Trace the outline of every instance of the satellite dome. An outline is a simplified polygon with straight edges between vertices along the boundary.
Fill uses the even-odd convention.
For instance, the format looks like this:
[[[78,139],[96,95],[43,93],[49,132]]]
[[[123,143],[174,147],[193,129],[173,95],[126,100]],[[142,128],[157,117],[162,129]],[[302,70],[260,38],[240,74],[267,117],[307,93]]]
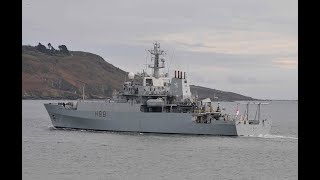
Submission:
[[[130,79],[134,79],[135,74],[132,72],[131,71],[128,75],[129,80]]]

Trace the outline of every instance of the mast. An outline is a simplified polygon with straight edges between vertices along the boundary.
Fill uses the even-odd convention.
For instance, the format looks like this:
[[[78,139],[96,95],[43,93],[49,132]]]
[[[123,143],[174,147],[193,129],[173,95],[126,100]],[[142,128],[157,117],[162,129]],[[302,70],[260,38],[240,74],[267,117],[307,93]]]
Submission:
[[[250,119],[248,118],[249,116],[249,101],[247,104],[247,121]]]
[[[258,119],[260,122],[260,109],[261,103],[259,103],[258,106]]]
[[[80,80],[75,80],[78,81],[83,84],[82,89],[82,97],[83,101],[85,98],[85,94],[84,90],[86,84],[88,84]]]
[[[154,64],[153,65],[149,65],[149,68],[153,68],[153,77],[158,78],[159,78],[159,69],[164,68],[164,64],[165,60],[163,58],[159,59],[160,55],[161,55],[165,52],[164,51],[160,49],[160,43],[155,42],[154,45],[154,49],[152,50],[147,50],[154,56],[150,58],[154,60]],[[162,66],[159,65],[159,60],[161,60],[162,64]]]
[[[84,85],[82,88],[82,97],[84,101]]]

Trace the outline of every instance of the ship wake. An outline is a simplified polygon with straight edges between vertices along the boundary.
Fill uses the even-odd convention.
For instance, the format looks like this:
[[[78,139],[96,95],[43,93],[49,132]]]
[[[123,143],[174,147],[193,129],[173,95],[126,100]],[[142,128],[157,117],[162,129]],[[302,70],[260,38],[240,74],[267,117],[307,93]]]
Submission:
[[[258,135],[257,137],[263,138],[274,139],[291,139],[298,140],[298,138],[293,136],[289,136],[277,135],[271,134],[268,134],[264,135]]]

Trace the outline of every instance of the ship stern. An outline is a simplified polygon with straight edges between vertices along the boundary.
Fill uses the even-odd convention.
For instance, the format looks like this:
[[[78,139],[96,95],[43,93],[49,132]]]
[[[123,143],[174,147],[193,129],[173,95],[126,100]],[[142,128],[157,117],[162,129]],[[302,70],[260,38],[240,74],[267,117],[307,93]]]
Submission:
[[[270,134],[271,127],[272,123],[271,120],[265,120],[267,119],[263,120],[258,124],[251,124],[243,122],[238,122],[236,125],[237,135],[240,136],[263,136],[269,134]]]

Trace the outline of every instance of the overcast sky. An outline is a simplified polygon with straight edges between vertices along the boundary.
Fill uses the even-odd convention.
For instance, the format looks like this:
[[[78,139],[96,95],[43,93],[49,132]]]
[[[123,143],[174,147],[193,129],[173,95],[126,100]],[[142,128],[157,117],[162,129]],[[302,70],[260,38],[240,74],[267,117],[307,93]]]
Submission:
[[[64,43],[71,50],[77,50],[95,53],[101,56],[110,63],[126,71],[133,72],[141,71],[145,68],[146,60],[150,63],[146,49],[151,49],[155,40],[161,43],[161,48],[167,51],[166,58],[169,71],[178,70],[186,71],[191,84],[199,85],[211,88],[238,93],[256,98],[277,99],[298,99],[298,0],[174,0],[53,0],[23,0],[22,25],[22,39],[23,45],[36,45],[40,42],[46,46],[49,42],[55,47]]]

